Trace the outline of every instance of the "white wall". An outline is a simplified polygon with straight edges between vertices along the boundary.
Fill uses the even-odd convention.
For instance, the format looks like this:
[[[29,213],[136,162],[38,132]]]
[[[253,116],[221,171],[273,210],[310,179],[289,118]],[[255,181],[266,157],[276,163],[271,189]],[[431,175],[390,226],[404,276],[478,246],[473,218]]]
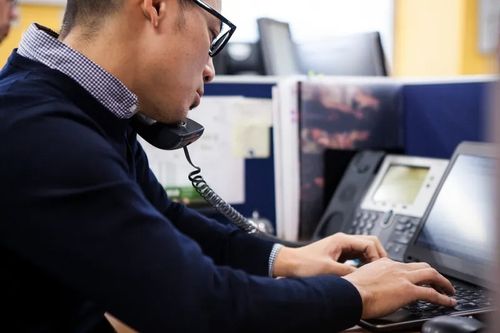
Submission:
[[[232,40],[237,41],[255,41],[258,37],[256,22],[257,17],[269,17],[290,23],[294,39],[299,42],[306,40],[313,40],[335,35],[340,35],[358,32],[377,31],[381,33],[385,51],[389,62],[392,63],[393,43],[394,7],[393,0],[311,0],[303,1],[281,0],[254,0],[250,1],[238,0],[224,0],[222,13],[230,20],[237,25],[238,29]]]

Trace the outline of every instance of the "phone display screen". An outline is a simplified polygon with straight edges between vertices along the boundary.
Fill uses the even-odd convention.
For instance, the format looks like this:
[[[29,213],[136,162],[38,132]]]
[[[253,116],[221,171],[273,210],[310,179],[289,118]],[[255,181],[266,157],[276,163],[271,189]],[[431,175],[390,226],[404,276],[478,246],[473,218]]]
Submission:
[[[373,201],[378,202],[382,202],[388,204],[395,204],[408,205],[413,204],[425,180],[430,168],[426,167],[419,167],[403,165],[390,165],[388,169],[373,196]]]

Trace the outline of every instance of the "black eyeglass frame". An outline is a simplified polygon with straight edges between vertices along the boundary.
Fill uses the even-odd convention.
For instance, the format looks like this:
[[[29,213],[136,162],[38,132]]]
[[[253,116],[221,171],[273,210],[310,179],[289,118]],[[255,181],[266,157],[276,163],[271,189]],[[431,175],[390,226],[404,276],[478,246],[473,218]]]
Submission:
[[[220,34],[213,40],[209,50],[210,57],[215,57],[226,45],[236,29],[236,25],[231,22],[221,14],[213,8],[201,0],[194,0],[195,3],[200,7],[216,17],[220,20],[222,26],[222,23],[226,24],[229,28],[229,30],[221,35]],[[219,40],[223,40],[218,45]]]

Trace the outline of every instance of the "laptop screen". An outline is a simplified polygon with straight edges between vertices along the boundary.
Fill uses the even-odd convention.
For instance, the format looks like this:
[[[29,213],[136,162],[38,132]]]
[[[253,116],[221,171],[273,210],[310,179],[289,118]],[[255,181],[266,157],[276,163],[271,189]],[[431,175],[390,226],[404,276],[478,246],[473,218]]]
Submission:
[[[494,191],[496,160],[491,157],[460,154],[455,158],[447,175],[426,216],[425,221],[413,245],[413,252],[418,255],[418,260],[427,261],[436,266],[440,271],[444,268],[468,276],[477,277],[484,272],[484,268],[493,263],[494,253],[494,221],[495,209],[494,203],[495,195]]]

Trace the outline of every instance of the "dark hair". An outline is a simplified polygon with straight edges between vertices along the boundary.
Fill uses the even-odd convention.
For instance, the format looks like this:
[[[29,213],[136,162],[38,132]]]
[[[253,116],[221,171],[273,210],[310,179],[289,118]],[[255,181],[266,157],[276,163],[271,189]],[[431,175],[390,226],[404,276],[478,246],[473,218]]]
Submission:
[[[98,30],[104,18],[105,18],[112,13],[118,11],[123,4],[124,0],[67,0],[67,4],[63,19],[60,35],[63,39],[76,25],[81,25],[85,27],[86,33],[90,39]],[[192,0],[180,0],[179,1],[183,7],[187,6]]]
[[[65,37],[76,25],[82,25],[88,28],[88,34],[97,31],[102,22],[102,18],[119,9],[123,3],[123,0],[68,0],[63,19],[61,31],[61,37]]]

